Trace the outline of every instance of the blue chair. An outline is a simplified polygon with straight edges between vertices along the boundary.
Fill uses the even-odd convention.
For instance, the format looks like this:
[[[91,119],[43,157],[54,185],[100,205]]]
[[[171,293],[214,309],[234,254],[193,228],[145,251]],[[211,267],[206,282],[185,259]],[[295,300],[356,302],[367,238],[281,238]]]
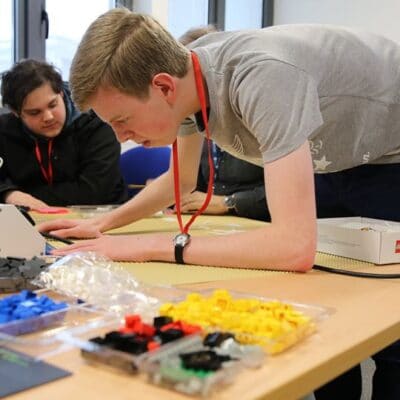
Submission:
[[[120,166],[123,177],[128,188],[128,193],[130,197],[136,195],[146,183],[150,179],[154,179],[169,169],[171,150],[169,146],[148,148],[141,146],[137,146],[122,153],[120,159]]]

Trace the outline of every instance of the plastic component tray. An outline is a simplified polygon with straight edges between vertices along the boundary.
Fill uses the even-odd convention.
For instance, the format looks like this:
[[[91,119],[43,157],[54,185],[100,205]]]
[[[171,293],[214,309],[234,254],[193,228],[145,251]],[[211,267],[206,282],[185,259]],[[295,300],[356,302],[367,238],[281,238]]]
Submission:
[[[197,323],[206,331],[222,330],[233,333],[239,342],[245,344],[260,344],[268,354],[277,354],[289,348],[311,334],[316,330],[316,323],[329,316],[334,310],[321,306],[267,298],[239,292],[220,290],[205,290],[189,294],[186,298],[177,298],[173,302],[162,305],[160,309],[160,315],[164,315],[190,323]],[[189,303],[185,299],[190,299]]]
[[[67,308],[56,311],[45,313],[35,317],[23,320],[16,320],[8,323],[0,324],[0,345],[25,353],[31,356],[41,359],[57,352],[71,348],[63,339],[64,335],[73,330],[79,330],[79,332],[86,332],[89,336],[91,331],[112,325],[118,322],[116,316],[105,312],[85,303],[81,304],[75,299],[44,289],[36,291],[37,294],[44,294],[49,297],[54,301],[67,303]]]
[[[67,313],[71,311],[69,305],[66,308],[59,310],[51,312],[47,312],[39,316],[21,320],[15,320],[11,322],[7,323],[0,324],[0,333],[15,336],[22,335],[42,330],[62,323]]]

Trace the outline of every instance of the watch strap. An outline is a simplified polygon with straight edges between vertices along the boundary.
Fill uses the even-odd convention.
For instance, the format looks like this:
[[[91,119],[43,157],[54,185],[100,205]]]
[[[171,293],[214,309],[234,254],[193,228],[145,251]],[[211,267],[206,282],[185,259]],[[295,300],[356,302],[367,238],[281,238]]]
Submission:
[[[189,244],[190,240],[190,235],[188,234],[183,234],[181,233],[176,236],[174,240],[174,250],[175,262],[178,264],[185,264],[183,257],[183,252],[186,246]],[[182,240],[177,240],[177,239],[182,237],[186,237],[186,238],[182,243]]]
[[[184,246],[179,245],[175,244],[175,250],[174,248],[175,258],[175,262],[178,264],[185,264],[183,257],[183,254]]]

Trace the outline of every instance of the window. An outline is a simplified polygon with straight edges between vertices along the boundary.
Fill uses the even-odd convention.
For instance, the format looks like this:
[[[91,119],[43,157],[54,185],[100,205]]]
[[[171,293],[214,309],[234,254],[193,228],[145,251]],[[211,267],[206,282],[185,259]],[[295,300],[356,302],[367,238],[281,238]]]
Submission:
[[[262,27],[263,7],[263,0],[225,0],[225,30],[255,29]]]
[[[226,30],[249,29],[272,25],[273,5],[273,0],[151,0],[136,0],[133,2],[135,11],[153,15],[160,23],[164,25],[175,38],[179,38],[184,33],[191,28],[212,24],[216,26],[219,30]]]
[[[0,72],[6,70],[10,68],[14,61],[14,37],[13,32],[14,28],[13,23],[14,18],[13,5],[13,0],[0,0]]]
[[[178,38],[189,29],[195,27],[203,26],[208,24],[208,0],[168,0],[168,29],[175,38]]]
[[[75,0],[69,0],[65,2],[61,2],[58,0],[46,0],[46,10],[50,21],[49,32],[49,36],[46,42],[46,60],[52,63],[60,69],[64,80],[69,80],[69,71],[71,62],[80,41],[84,33],[91,23],[100,15],[114,7],[116,1],[104,0],[89,1]]]

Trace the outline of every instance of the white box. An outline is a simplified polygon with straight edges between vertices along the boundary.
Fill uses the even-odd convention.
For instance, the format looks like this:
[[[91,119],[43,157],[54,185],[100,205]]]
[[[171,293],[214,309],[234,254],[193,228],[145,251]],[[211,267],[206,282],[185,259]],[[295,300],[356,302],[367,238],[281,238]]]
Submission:
[[[0,257],[16,257],[31,258],[35,256],[42,256],[45,254],[46,246],[45,240],[38,231],[23,215],[14,205],[8,204],[0,204]]]
[[[344,218],[330,218],[318,219],[318,234],[317,251],[365,261],[378,264],[400,263],[400,223],[398,222],[359,217],[348,217]]]

